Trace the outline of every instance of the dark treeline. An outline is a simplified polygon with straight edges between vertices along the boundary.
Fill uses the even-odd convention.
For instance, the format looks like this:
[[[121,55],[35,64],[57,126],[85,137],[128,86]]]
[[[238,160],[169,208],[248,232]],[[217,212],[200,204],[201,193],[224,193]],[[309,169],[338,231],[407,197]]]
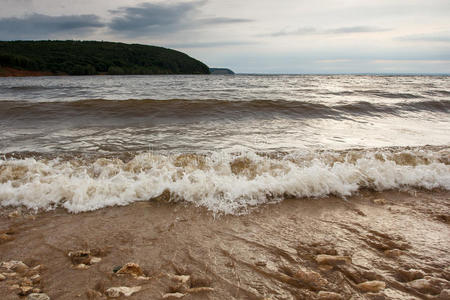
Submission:
[[[0,67],[8,67],[25,70],[49,72],[56,74],[83,75],[108,74],[113,75],[138,74],[209,74],[209,68],[201,62],[192,58],[181,52],[160,47],[135,44],[91,41],[0,41]]]

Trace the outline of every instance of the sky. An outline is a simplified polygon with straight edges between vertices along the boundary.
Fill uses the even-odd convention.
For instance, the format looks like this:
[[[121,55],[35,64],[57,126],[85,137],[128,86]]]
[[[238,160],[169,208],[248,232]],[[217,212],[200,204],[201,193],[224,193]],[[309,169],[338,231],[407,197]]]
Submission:
[[[167,0],[163,1],[143,0],[0,0],[0,40],[98,40],[155,45],[171,48],[184,52],[212,67],[227,67],[239,73],[383,73],[450,73],[450,0],[277,0]]]

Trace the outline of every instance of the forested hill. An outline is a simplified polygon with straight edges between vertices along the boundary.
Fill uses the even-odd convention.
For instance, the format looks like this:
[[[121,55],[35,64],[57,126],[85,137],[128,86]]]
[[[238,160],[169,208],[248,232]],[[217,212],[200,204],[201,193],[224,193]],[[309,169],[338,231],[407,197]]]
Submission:
[[[21,70],[47,72],[54,74],[84,75],[107,74],[114,75],[137,74],[209,74],[209,68],[201,62],[181,52],[160,47],[135,44],[93,41],[0,41],[0,67],[6,67]]]

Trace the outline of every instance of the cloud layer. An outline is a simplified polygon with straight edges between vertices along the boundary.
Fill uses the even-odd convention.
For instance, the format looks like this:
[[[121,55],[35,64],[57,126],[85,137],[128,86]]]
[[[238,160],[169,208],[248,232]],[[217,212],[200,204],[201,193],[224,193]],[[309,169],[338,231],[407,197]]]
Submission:
[[[450,49],[450,2],[446,0],[423,1],[417,0],[338,1],[332,0],[313,1],[309,0],[283,0],[282,4],[272,0],[114,0],[58,0],[0,0],[0,40],[33,39],[70,39],[103,40],[149,44],[175,48],[203,61],[208,65],[229,67],[238,72],[286,73],[307,72],[442,72],[450,73],[449,57]]]
[[[51,37],[61,33],[81,33],[85,34],[93,31],[101,27],[105,26],[100,20],[98,16],[92,14],[82,15],[74,15],[52,16],[34,13],[23,17],[13,17],[0,19],[0,39],[35,39]]]
[[[342,27],[327,29],[323,29],[312,27],[302,27],[297,29],[291,30],[283,30],[269,34],[271,36],[275,37],[280,36],[284,36],[307,35],[332,35],[341,34],[364,33],[370,33],[383,32],[391,30],[387,28],[374,27],[370,26],[350,26],[348,27]]]

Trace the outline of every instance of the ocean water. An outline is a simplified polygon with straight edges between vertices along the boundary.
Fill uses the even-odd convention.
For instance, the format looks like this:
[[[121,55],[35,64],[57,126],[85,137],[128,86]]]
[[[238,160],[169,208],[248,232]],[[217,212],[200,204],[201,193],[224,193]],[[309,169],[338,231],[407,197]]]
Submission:
[[[0,205],[5,206],[25,206],[32,209],[50,209],[61,206],[74,213],[161,197],[205,207],[216,213],[241,214],[256,206],[293,197],[349,196],[364,188],[377,190],[421,188],[450,190],[450,77],[431,76],[293,75],[173,76],[105,76],[0,78]]]

